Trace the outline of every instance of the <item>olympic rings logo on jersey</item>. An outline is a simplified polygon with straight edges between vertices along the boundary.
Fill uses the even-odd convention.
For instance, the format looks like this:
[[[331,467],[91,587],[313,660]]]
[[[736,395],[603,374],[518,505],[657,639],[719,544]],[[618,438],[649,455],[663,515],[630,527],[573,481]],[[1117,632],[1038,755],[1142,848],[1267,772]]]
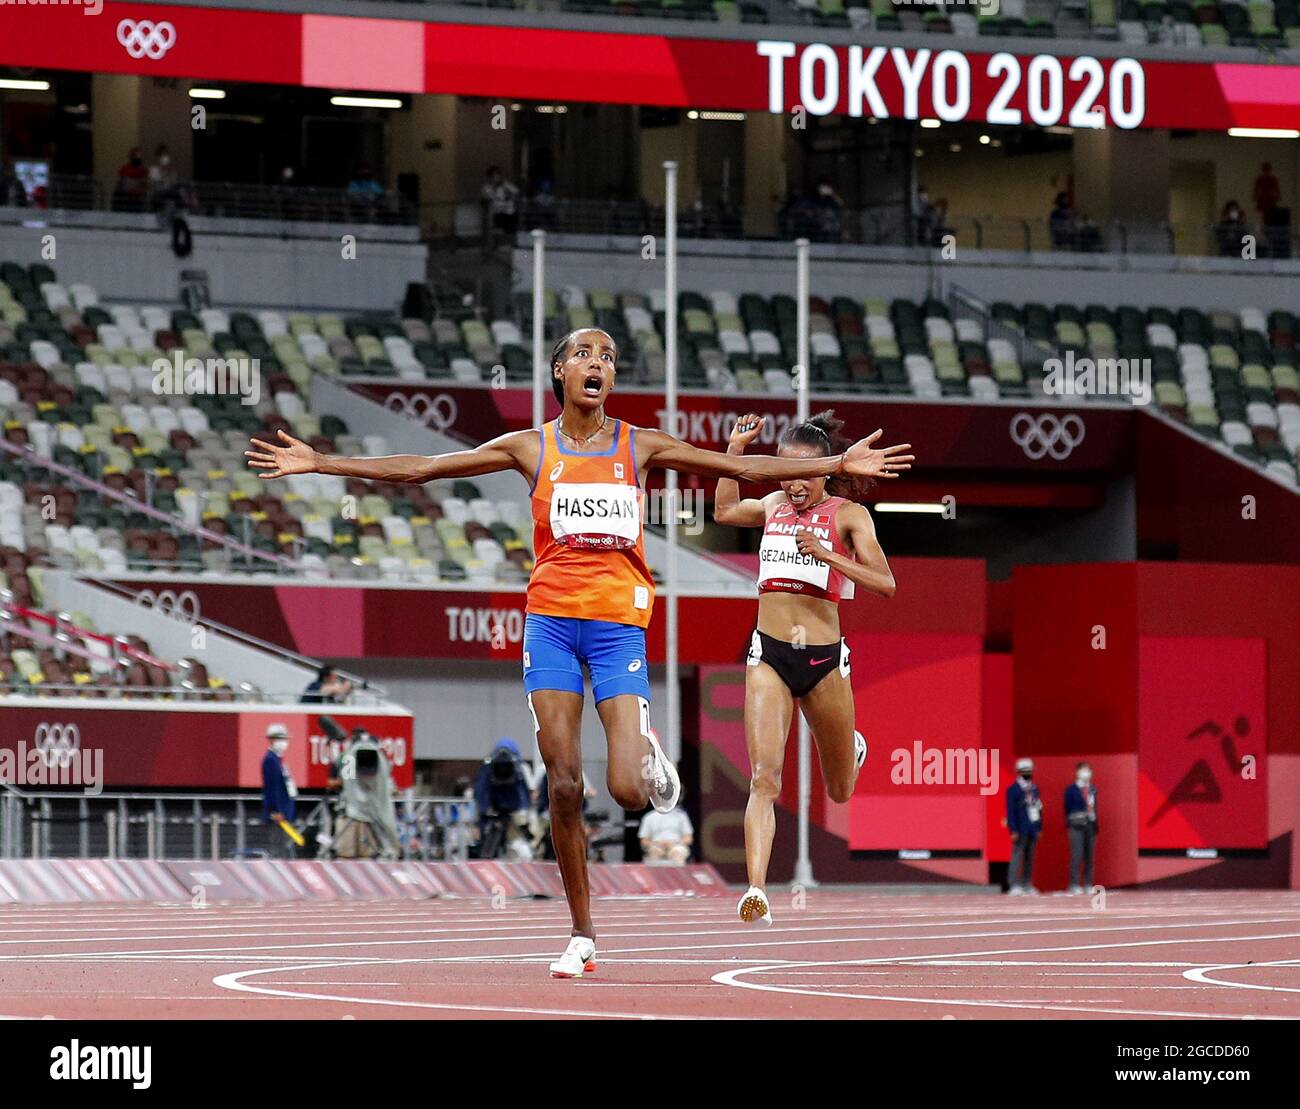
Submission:
[[[443,392],[432,397],[424,393],[403,394],[394,391],[384,400],[384,406],[390,410],[438,431],[443,431],[455,424],[458,414],[458,406],[454,396]]]
[[[1056,460],[1065,460],[1084,439],[1086,430],[1081,416],[1070,414],[1061,418],[1049,413],[1036,416],[1022,411],[1012,418],[1010,425],[1010,434],[1013,442],[1021,448],[1029,459],[1037,460],[1049,455]]]
[[[167,21],[154,22],[150,20],[123,19],[117,24],[116,35],[119,44],[123,46],[131,58],[136,59],[147,57],[151,60],[161,60],[176,42],[178,36],[174,25]]]
[[[71,765],[80,747],[79,727],[74,723],[68,724],[57,723],[51,724],[42,722],[35,728],[34,743],[35,749],[41,752],[42,757],[47,766],[67,767]]]
[[[190,589],[178,593],[165,589],[156,594],[150,589],[144,589],[136,594],[135,604],[153,608],[163,615],[190,624],[198,623],[200,615],[200,603],[196,594]]]

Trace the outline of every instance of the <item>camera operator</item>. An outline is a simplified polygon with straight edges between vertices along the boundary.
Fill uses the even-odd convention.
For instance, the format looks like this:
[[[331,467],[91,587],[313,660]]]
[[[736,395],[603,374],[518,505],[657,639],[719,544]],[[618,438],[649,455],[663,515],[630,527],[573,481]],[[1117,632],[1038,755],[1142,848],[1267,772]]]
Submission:
[[[340,798],[335,852],[338,858],[398,858],[402,853],[397,829],[394,786],[390,765],[378,743],[370,733],[357,728],[353,733],[352,741],[339,763]]]
[[[532,859],[532,850],[524,831],[529,822],[530,806],[529,790],[518,747],[512,739],[503,738],[480,766],[475,783],[474,794],[479,816],[480,832],[479,858],[495,858],[506,847],[515,858]]]

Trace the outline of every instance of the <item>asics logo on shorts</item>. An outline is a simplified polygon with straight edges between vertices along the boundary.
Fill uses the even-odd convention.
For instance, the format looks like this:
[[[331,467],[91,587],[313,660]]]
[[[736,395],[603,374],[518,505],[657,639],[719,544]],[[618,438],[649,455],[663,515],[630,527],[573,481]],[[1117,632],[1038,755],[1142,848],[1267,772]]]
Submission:
[[[636,673],[642,668],[642,659],[635,659],[629,663],[627,668],[629,672]]]

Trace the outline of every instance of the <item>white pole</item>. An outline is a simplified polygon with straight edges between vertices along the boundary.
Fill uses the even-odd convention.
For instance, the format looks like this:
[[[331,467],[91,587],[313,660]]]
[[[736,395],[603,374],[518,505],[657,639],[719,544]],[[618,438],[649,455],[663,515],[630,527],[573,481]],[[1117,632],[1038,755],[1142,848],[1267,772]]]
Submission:
[[[545,389],[549,386],[550,372],[544,338],[545,319],[544,310],[544,263],[546,231],[534,228],[531,233],[533,248],[532,342],[533,346],[532,425],[540,429],[544,422],[544,405]],[[538,732],[535,727],[532,763],[536,780],[540,781],[542,761]],[[531,781],[530,789],[536,783]]]
[[[797,317],[796,322],[797,366],[797,421],[806,421],[810,414],[809,384],[811,371],[810,363],[809,306],[809,239],[801,238],[795,242],[797,263],[796,282]],[[810,856],[811,748],[811,735],[807,721],[801,711],[798,722],[798,822],[797,855],[794,874],[794,883],[807,887],[816,885],[812,870]]]
[[[681,755],[679,668],[678,587],[678,477],[676,470],[667,470],[665,495],[667,554],[666,581],[666,706],[667,754],[672,761],[679,762]],[[665,362],[665,401],[669,433],[675,433],[677,410],[677,165],[676,161],[665,161]]]
[[[550,375],[544,347],[544,260],[546,232],[540,229],[535,229],[530,232],[533,243],[533,309],[532,332],[534,370],[533,375],[532,422],[534,427],[540,428],[544,421],[544,398]]]

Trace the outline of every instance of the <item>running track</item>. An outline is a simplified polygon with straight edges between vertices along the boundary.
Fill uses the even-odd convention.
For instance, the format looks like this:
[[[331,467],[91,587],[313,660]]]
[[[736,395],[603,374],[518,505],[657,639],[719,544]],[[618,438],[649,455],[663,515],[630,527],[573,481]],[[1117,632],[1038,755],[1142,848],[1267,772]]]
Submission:
[[[16,906],[0,909],[0,1015],[67,1018],[322,1018],[618,1017],[632,1019],[733,1017],[943,1019],[1004,1018],[1300,1019],[1300,892],[1110,892],[1102,909],[1083,898],[873,894],[817,891],[796,909],[787,893],[774,895],[775,927],[749,930],[733,922],[730,898],[607,899],[596,905],[599,970],[581,981],[551,981],[545,965],[562,950],[569,929],[565,906],[554,901],[439,900],[190,907],[183,904]]]

